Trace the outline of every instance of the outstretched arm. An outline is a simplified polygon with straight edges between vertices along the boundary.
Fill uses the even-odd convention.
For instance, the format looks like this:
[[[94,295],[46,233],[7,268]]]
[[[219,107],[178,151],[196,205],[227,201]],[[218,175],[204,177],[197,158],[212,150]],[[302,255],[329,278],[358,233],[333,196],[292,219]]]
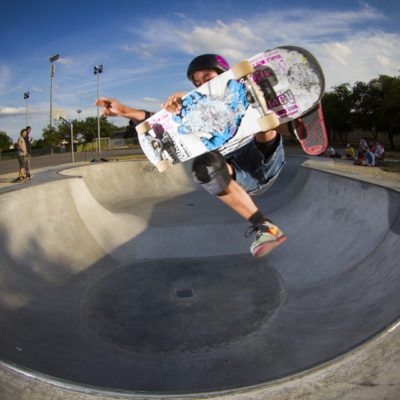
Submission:
[[[95,105],[102,107],[104,107],[102,115],[109,116],[121,116],[133,120],[140,121],[146,119],[146,111],[142,110],[137,110],[122,104],[115,99],[110,98],[106,97],[101,98],[96,100]],[[149,113],[152,115],[154,113]]]

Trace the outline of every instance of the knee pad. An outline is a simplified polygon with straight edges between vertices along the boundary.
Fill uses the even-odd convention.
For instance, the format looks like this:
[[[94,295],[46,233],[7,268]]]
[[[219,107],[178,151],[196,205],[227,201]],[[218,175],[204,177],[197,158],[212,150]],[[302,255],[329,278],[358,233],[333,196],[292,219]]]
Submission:
[[[225,160],[219,152],[212,151],[199,156],[194,159],[192,166],[192,174],[195,182],[200,184],[206,191],[212,195],[218,195],[224,192],[224,191],[229,184],[232,178],[231,177]]]

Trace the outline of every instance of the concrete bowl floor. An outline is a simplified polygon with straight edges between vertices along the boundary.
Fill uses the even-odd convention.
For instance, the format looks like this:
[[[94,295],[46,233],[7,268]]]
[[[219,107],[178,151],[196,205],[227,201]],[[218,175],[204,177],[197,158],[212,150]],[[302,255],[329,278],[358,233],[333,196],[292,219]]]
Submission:
[[[400,283],[399,250],[400,246],[399,193],[390,189],[300,166],[304,159],[291,156],[278,180],[268,192],[255,198],[256,204],[286,233],[287,241],[264,259],[254,260],[249,253],[250,240],[244,237],[246,222],[221,203],[194,185],[187,166],[178,165],[162,177],[145,161],[112,162],[70,169],[62,172],[64,177],[2,193],[0,197],[0,249],[0,357],[3,367],[59,386],[124,395],[187,395],[221,393],[268,384],[312,370],[352,351],[394,325],[400,315]]]

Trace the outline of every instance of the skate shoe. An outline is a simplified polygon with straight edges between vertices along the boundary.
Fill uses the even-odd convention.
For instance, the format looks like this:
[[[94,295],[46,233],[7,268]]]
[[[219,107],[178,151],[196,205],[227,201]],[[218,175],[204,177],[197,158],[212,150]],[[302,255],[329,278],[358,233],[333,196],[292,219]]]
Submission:
[[[245,236],[248,237],[255,231],[256,237],[254,241],[250,247],[251,252],[255,258],[259,258],[266,255],[286,240],[286,238],[281,230],[275,225],[270,221],[264,221],[262,224],[254,225],[248,228],[246,232]]]

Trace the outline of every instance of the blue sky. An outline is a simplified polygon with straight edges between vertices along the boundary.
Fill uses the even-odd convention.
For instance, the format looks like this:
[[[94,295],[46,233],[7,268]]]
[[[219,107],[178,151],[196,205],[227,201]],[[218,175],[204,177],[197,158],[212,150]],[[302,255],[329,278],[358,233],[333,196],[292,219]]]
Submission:
[[[133,107],[157,111],[169,95],[179,90],[187,91],[193,88],[186,78],[186,68],[191,59],[198,54],[212,52],[221,54],[232,64],[261,51],[281,45],[294,45],[306,48],[316,56],[324,70],[328,88],[346,82],[367,81],[381,74],[400,75],[400,2],[396,0],[364,1],[354,0],[341,1],[289,0],[283,2],[264,0],[212,0],[113,1],[71,0],[65,1],[51,0],[0,0],[0,129],[16,140],[25,123],[25,91],[31,92],[28,102],[28,124],[32,126],[32,136],[38,140],[49,121],[50,75],[49,57],[59,53],[61,57],[55,64],[53,107],[67,109],[67,119],[84,118],[97,115],[93,105],[97,91],[97,79],[93,72],[94,65],[102,64],[105,70],[100,76],[100,94],[115,98]],[[114,117],[113,122],[121,126],[128,122]]]

